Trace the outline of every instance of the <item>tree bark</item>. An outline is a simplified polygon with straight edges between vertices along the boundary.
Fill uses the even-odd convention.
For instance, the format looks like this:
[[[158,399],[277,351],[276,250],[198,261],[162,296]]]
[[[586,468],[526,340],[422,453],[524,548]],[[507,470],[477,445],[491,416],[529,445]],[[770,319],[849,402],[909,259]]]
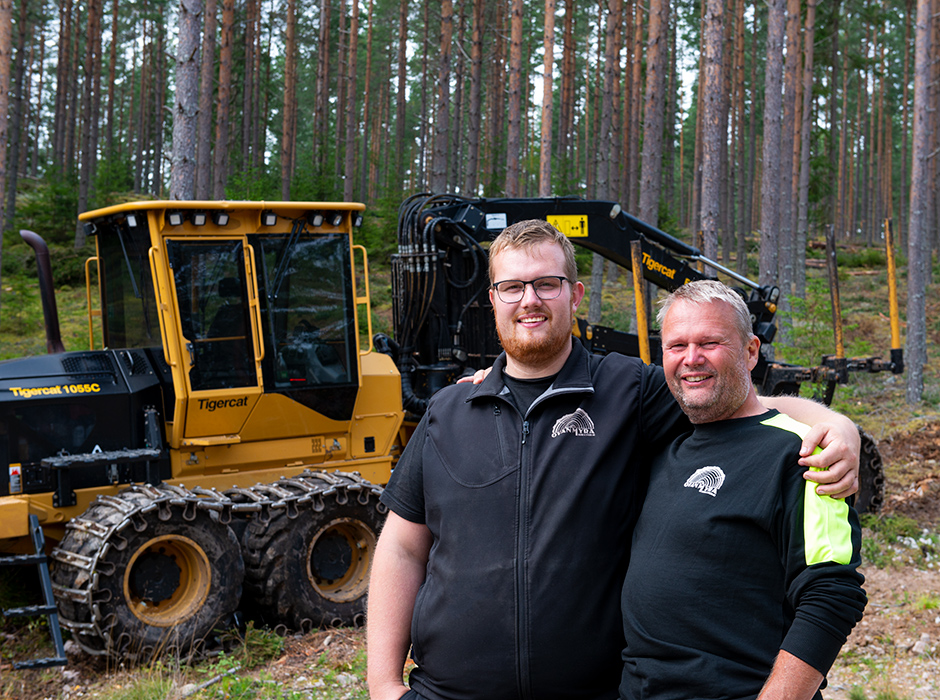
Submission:
[[[794,210],[791,192],[791,184],[794,171],[793,153],[797,106],[797,93],[799,54],[800,41],[799,36],[800,0],[787,0],[786,35],[786,54],[784,75],[783,119],[780,129],[780,149],[779,202],[778,285],[781,291],[781,301],[785,309],[789,308],[788,300],[792,292],[791,286],[793,274],[794,236],[793,216]]]
[[[327,147],[329,126],[327,112],[329,108],[329,63],[332,32],[330,26],[331,4],[330,0],[320,0],[317,55],[316,91],[313,130],[313,165],[314,171],[320,178],[325,174],[327,165]],[[403,4],[408,0],[402,0]]]
[[[508,125],[505,193],[507,197],[518,197],[519,193],[522,105],[522,37],[523,27],[522,20],[524,8],[524,0],[512,0],[511,9],[511,25],[509,81]]]
[[[224,199],[227,182],[230,124],[230,111],[232,80],[232,63],[234,12],[234,0],[222,0],[222,16],[219,67],[219,84],[216,111],[216,127],[212,195],[214,199]]]
[[[199,46],[202,5],[200,0],[181,0],[179,19],[179,40],[177,53],[175,102],[173,112],[173,130],[172,165],[170,183],[170,198],[176,200],[191,200],[194,196],[196,123],[198,110],[198,64],[196,60]]]
[[[808,229],[810,166],[810,146],[812,115],[812,100],[815,22],[816,0],[806,0],[806,15],[803,45],[804,50],[803,71],[803,99],[801,124],[799,189],[798,204],[798,218],[794,266],[795,273],[794,277],[795,295],[800,298],[805,298],[806,282],[805,266]]]
[[[620,21],[621,0],[611,0],[605,22],[604,43],[603,81],[601,87],[599,130],[597,136],[598,147],[597,156],[597,179],[595,189],[595,196],[600,199],[611,199],[610,177],[611,171],[612,134],[615,64],[617,60],[616,28]]]
[[[16,194],[18,181],[21,140],[21,116],[25,110],[24,91],[23,87],[26,59],[26,39],[28,23],[28,0],[21,0],[20,9],[17,22],[16,58],[14,60],[14,76],[9,130],[10,152],[7,163],[6,204],[3,220],[3,230],[12,230],[16,206]],[[99,17],[97,35],[100,46],[100,19]],[[89,40],[93,45],[94,41],[90,33]],[[91,19],[89,19],[89,32],[91,32]],[[88,117],[91,111],[89,102]],[[5,119],[7,113],[1,113]],[[90,71],[85,77],[91,76]],[[93,12],[89,9],[90,17]]]
[[[921,402],[924,388],[924,368],[927,359],[926,346],[926,302],[929,256],[929,232],[925,226],[927,213],[929,188],[927,177],[929,170],[928,98],[930,61],[929,47],[931,18],[930,0],[918,0],[915,28],[913,122],[911,194],[909,225],[907,318],[907,332],[905,358],[907,374],[906,400],[910,405]]]
[[[196,174],[195,197],[201,201],[210,197],[212,154],[211,147],[212,111],[217,20],[217,0],[206,0],[204,18],[204,27],[201,52],[199,106],[197,125],[198,129],[196,163]]]
[[[8,121],[5,116],[9,113],[9,101],[10,71],[12,51],[12,0],[0,0],[0,207],[5,200],[5,188],[7,177],[7,139]],[[2,235],[0,235],[0,261],[2,261]],[[0,211],[0,221],[5,221],[5,216]]]
[[[704,255],[712,260],[718,260],[718,225],[720,202],[720,164],[723,135],[721,129],[722,78],[721,74],[724,37],[723,16],[723,4],[721,0],[707,0],[704,36],[704,84],[702,105],[704,109],[702,120],[703,129],[701,216],[701,226],[704,237]]]
[[[552,156],[553,82],[555,14],[555,0],[545,0],[543,48],[544,52],[542,77],[543,83],[540,141],[539,180],[539,197],[550,197],[552,190]]]
[[[352,201],[354,197],[356,152],[356,136],[359,126],[356,101],[358,34],[358,27],[359,13],[358,0],[353,0],[351,4],[350,35],[347,65],[346,110],[346,123],[344,181],[343,197],[345,201]]]
[[[464,183],[464,191],[467,196],[474,196],[477,192],[479,180],[481,114],[482,71],[483,53],[483,0],[473,0],[470,57],[471,64],[470,71],[470,86],[468,124],[466,133],[467,143],[467,157]]]
[[[447,192],[447,166],[450,124],[449,120],[450,112],[451,49],[453,36],[453,0],[441,0],[441,23],[439,68],[437,83],[437,97],[435,113],[435,125],[430,173],[430,191],[435,192]]]
[[[662,182],[663,146],[665,95],[665,77],[667,66],[666,43],[668,39],[670,7],[669,0],[650,0],[649,23],[647,46],[647,68],[642,156],[638,216],[651,225],[657,226]]]
[[[759,284],[777,284],[778,266],[778,247],[780,226],[779,215],[780,183],[782,84],[783,61],[782,52],[786,15],[785,0],[768,0],[768,26],[766,50],[764,118],[762,160],[761,199],[761,230]]]
[[[280,156],[281,184],[281,198],[285,201],[290,200],[290,190],[294,167],[296,115],[296,85],[297,81],[296,70],[296,0],[287,0],[285,30],[284,65],[284,87],[282,117],[282,130]]]
[[[364,79],[363,98],[363,108],[360,174],[360,182],[359,189],[362,197],[368,199],[369,186],[367,181],[369,173],[370,139],[370,123],[373,117],[372,112],[372,63],[373,41],[373,0],[369,0],[367,14],[367,22],[366,67]]]

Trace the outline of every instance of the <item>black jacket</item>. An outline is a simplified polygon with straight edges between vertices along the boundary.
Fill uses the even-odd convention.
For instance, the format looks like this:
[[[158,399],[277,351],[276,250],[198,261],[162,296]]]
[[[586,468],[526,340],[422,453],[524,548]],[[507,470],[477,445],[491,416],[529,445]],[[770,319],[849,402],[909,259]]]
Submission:
[[[483,384],[446,387],[432,398],[419,439],[410,442],[382,500],[405,519],[426,523],[434,536],[426,579],[418,593],[412,626],[413,657],[419,667],[411,673],[412,687],[430,700],[544,698],[616,698],[621,669],[622,632],[619,599],[631,536],[645,487],[648,447],[673,438],[687,423],[668,391],[661,370],[620,355],[592,356],[578,342],[552,386],[534,402],[524,417],[517,411],[502,380],[505,358],[501,356]]]

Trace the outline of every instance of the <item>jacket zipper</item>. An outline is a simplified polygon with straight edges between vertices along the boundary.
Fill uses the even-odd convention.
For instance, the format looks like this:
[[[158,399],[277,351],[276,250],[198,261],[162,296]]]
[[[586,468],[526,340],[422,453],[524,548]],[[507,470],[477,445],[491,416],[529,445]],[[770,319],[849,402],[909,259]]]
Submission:
[[[526,444],[530,429],[529,421],[523,419],[520,450],[520,480],[519,513],[517,540],[516,572],[517,588],[517,663],[519,671],[520,693],[521,698],[530,698],[532,694],[530,672],[528,660],[529,654],[528,622],[527,565],[526,554],[528,543],[528,507],[529,484],[531,475],[526,458],[527,454]]]

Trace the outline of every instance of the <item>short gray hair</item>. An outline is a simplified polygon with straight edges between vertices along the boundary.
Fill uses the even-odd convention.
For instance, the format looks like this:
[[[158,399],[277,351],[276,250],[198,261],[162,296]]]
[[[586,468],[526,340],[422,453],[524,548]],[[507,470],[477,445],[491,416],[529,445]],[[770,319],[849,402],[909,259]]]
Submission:
[[[657,315],[657,321],[660,328],[670,307],[677,301],[684,301],[694,304],[701,305],[718,301],[722,301],[730,305],[733,311],[732,319],[735,327],[744,342],[748,343],[753,335],[753,328],[750,313],[741,295],[725,285],[715,280],[697,280],[685,284],[674,291],[662,300]]]

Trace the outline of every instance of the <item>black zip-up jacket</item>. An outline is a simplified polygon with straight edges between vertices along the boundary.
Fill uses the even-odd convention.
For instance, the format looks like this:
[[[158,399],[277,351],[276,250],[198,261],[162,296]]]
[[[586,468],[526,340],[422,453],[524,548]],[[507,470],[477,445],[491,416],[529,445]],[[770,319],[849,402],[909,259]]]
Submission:
[[[418,592],[412,625],[412,655],[418,666],[411,674],[411,687],[430,700],[579,698],[585,700],[617,697],[623,641],[619,601],[632,532],[646,485],[648,449],[674,437],[688,424],[669,392],[661,370],[620,355],[593,356],[575,341],[571,355],[551,386],[536,399],[523,417],[515,407],[501,378],[506,359],[502,355],[483,384],[449,386],[433,396],[417,440],[410,441],[382,499],[401,517],[426,524],[434,535],[425,581]]]

